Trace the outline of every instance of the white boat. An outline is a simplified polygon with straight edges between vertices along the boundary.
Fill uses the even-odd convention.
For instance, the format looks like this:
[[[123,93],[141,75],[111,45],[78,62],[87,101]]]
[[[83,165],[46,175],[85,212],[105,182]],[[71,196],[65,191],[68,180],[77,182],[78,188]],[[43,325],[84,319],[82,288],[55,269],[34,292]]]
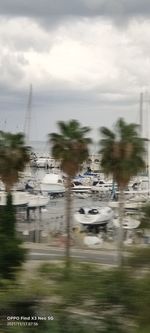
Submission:
[[[92,187],[91,186],[91,191],[95,193],[98,192],[102,192],[111,191],[113,186],[113,185],[112,181],[107,182],[103,180],[97,180],[99,181],[94,181]]]
[[[12,191],[12,202],[14,206],[27,206],[28,204],[28,199],[25,193],[25,192],[16,191]],[[0,192],[0,206],[5,206],[6,204],[7,193],[5,191],[1,191],[3,192]]]
[[[109,207],[94,207],[92,208],[82,207],[74,214],[74,218],[76,222],[86,225],[97,225],[109,222],[114,216],[114,214],[113,210]]]
[[[46,192],[50,194],[55,193],[64,193],[65,191],[65,187],[63,183],[63,180],[60,174],[47,173],[43,178],[40,183],[40,189],[42,192]]]
[[[50,163],[51,161],[49,157],[43,156],[39,156],[41,157],[37,157],[35,164],[37,167],[41,168],[45,168],[51,166],[49,165],[53,163]]]
[[[28,202],[27,206],[29,207],[27,208],[39,208],[37,207],[41,208],[44,207],[48,204],[50,200],[49,196],[45,196],[40,194],[34,194],[26,193],[27,198]]]
[[[90,195],[90,193],[86,192],[88,193],[84,192],[79,193],[81,192],[75,192],[74,191],[73,196],[80,199],[85,199],[89,197]]]
[[[85,185],[84,186],[81,182],[77,181],[73,181],[72,184],[72,189],[71,187],[72,192],[81,193],[90,193],[91,191],[91,186]]]
[[[138,228],[140,224],[140,221],[132,218],[133,217],[127,216],[126,216],[123,221],[123,229],[127,229],[130,230]],[[119,218],[115,218],[113,221],[113,223],[114,227],[118,228],[120,227]]]
[[[32,194],[24,192],[18,191],[12,191],[12,202],[14,206],[25,206],[29,208],[45,207],[48,203],[50,199],[48,196],[44,196],[40,194]],[[5,206],[6,204],[6,199],[7,195],[6,192],[0,192],[0,204],[1,206]]]

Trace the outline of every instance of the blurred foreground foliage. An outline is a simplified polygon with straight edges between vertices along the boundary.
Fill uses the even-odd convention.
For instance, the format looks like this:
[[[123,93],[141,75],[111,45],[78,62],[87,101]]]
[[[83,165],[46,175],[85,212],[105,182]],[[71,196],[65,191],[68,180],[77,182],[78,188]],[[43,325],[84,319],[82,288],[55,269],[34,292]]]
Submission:
[[[134,269],[140,269],[138,268],[147,269],[145,270],[150,271],[150,246],[146,246],[146,247],[133,248],[133,249],[130,256],[128,258],[126,262],[128,265]]]
[[[0,209],[0,278],[7,279],[15,279],[17,271],[20,269],[22,264],[25,260],[25,256],[26,252],[24,248],[22,246],[21,248],[22,241],[17,237],[16,230],[16,215],[15,208],[12,203],[12,194],[8,192],[7,197],[7,201],[5,206],[1,206]]]
[[[76,263],[73,267],[72,273],[68,282],[63,277],[63,272],[60,267],[52,265],[43,265],[41,272],[43,278],[51,281],[51,296],[55,294],[55,302],[57,297],[57,304],[56,308],[59,313],[64,313],[68,323],[68,318],[75,318],[78,323],[84,323],[85,332],[98,332],[105,333],[112,332],[116,333],[131,332],[137,333],[139,328],[141,333],[150,332],[150,320],[149,316],[150,306],[150,275],[147,271],[141,276],[137,271],[135,275],[133,269],[128,267],[121,270],[113,269],[102,270],[96,266]],[[59,328],[56,332],[73,332],[70,330],[64,330]],[[82,328],[79,332],[84,332]]]
[[[53,316],[55,320],[39,320],[37,327],[13,327],[6,326],[6,322],[1,325],[0,333],[11,332],[21,333],[28,332],[76,333],[150,333],[150,273],[147,271],[142,272],[133,268],[125,267],[120,270],[113,268],[103,269],[99,266],[77,263],[79,262],[72,262],[72,268],[69,280],[65,280],[64,268],[63,263],[57,264],[44,263],[31,278],[27,280],[22,278],[17,282],[11,282],[1,281],[0,304],[0,313],[5,315],[28,316]]]

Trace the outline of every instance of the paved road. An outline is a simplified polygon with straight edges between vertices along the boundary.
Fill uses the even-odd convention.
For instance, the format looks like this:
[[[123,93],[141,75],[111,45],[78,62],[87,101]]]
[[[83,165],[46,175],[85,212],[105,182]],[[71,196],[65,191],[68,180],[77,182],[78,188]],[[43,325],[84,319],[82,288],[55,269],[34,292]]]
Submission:
[[[71,249],[71,257],[74,259],[85,262],[92,262],[109,265],[116,265],[117,263],[117,255],[116,251],[105,251],[85,250]],[[44,260],[48,261],[55,260],[63,260],[64,258],[65,252],[63,249],[57,248],[52,248],[48,249],[29,249],[28,258],[28,260]]]

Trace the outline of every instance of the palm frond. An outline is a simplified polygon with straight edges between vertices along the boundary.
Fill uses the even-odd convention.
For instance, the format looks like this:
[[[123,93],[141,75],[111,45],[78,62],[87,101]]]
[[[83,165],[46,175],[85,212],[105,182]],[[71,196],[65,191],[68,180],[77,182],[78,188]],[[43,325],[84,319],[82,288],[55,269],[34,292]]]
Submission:
[[[67,122],[60,121],[58,122],[59,132],[61,133],[51,133],[48,135],[49,141],[52,147],[52,155],[53,155],[55,159],[60,159],[63,170],[68,173],[70,172],[75,175],[75,174],[78,170],[81,164],[87,159],[89,154],[88,145],[92,142],[91,138],[85,136],[88,132],[89,134],[90,128],[88,127],[82,127],[78,121],[74,120],[71,120]],[[68,170],[70,169],[71,171]]]
[[[14,134],[7,132],[0,131],[0,176],[2,180],[5,184],[6,185],[11,187],[14,183],[18,181],[19,176],[19,172],[23,170],[30,159],[30,154],[29,147],[26,147],[25,142],[25,138],[23,133],[18,133]]]
[[[113,132],[107,128],[103,127],[99,130],[102,135],[102,139],[100,141],[101,165],[104,173],[108,174],[112,174],[114,179],[116,180],[118,184],[122,183],[125,187],[132,176],[137,175],[141,170],[145,168],[144,154],[145,152],[145,141],[139,137],[138,132],[138,125],[134,124],[135,123],[127,124],[124,119],[120,118],[117,122],[115,126],[115,131]]]

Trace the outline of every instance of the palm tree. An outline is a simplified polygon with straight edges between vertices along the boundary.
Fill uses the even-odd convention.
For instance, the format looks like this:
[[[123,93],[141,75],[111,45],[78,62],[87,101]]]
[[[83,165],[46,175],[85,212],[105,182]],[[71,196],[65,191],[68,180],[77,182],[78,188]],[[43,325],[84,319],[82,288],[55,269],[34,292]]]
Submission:
[[[14,184],[18,182],[19,178],[19,172],[23,171],[26,165],[29,161],[29,148],[25,146],[25,141],[24,134],[20,133],[14,134],[7,132],[0,131],[0,175],[1,179],[5,186],[6,192],[10,193],[12,188]]]
[[[21,133],[14,134],[7,132],[0,131],[0,177],[5,186],[5,189],[7,194],[6,203],[6,207],[3,209],[7,211],[6,212],[10,210],[14,210],[14,208],[12,208],[12,196],[11,191],[13,186],[19,179],[19,172],[23,171],[27,162],[29,161],[29,149],[25,145],[24,139],[24,135]],[[9,227],[13,230],[14,228],[13,223]],[[8,221],[7,220],[6,228],[8,228]],[[11,224],[11,220],[10,223]]]
[[[85,160],[87,160],[89,153],[88,146],[91,142],[90,138],[86,137],[90,130],[88,127],[82,127],[77,120],[71,120],[67,122],[59,121],[58,126],[60,133],[53,133],[49,134],[49,141],[52,146],[52,154],[55,159],[61,161],[61,167],[63,171],[67,176],[66,190],[66,232],[67,236],[66,249],[66,268],[69,268],[70,264],[70,231],[71,209],[71,190],[72,180],[80,169],[80,167]]]
[[[21,133],[14,134],[0,131],[0,177],[5,186],[5,189],[7,193],[6,205],[0,209],[0,277],[7,278],[14,278],[17,270],[21,265],[25,258],[25,250],[20,247],[22,241],[18,239],[16,234],[15,225],[16,221],[15,208],[12,204],[12,196],[11,191],[13,186],[19,179],[19,172],[23,170],[26,164],[29,160],[29,149],[25,146],[24,139],[24,135]]]
[[[144,157],[145,149],[144,144],[144,140],[138,134],[138,125],[133,123],[127,124],[121,117],[116,123],[114,132],[105,127],[101,127],[100,131],[102,138],[100,141],[101,165],[103,172],[107,175],[112,175],[114,181],[117,183],[119,191],[119,208],[120,226],[119,230],[118,255],[118,259],[120,266],[122,263],[123,230],[122,225],[124,214],[124,191],[128,184],[131,178],[139,173],[145,166]]]

